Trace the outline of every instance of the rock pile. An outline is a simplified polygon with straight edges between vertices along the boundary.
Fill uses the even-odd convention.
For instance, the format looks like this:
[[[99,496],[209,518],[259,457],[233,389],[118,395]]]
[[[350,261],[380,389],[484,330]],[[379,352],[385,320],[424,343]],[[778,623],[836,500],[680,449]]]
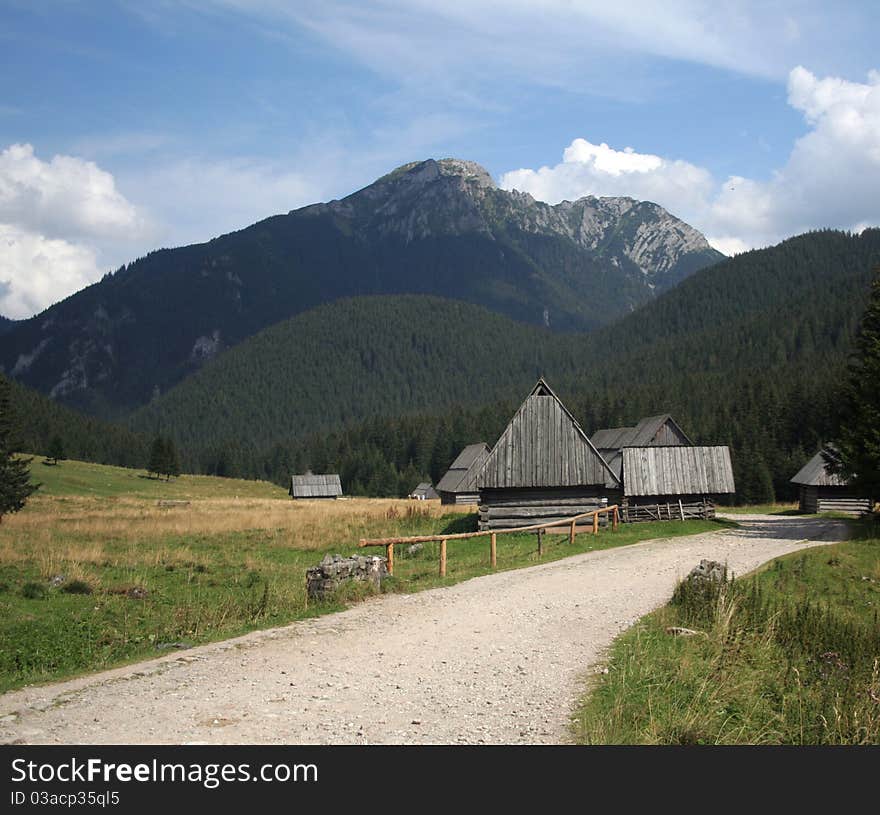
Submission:
[[[347,581],[368,581],[378,588],[387,574],[386,558],[378,556],[355,556],[344,558],[339,555],[326,555],[320,564],[307,570],[307,591],[309,599],[319,599],[334,591]]]

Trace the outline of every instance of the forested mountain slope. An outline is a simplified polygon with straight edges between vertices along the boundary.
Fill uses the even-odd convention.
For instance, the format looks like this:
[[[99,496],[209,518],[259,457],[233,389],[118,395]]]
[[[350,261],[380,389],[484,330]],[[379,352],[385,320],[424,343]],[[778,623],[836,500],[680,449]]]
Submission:
[[[56,436],[61,439],[66,457],[93,462],[140,468],[146,465],[149,440],[125,427],[86,416],[56,403],[47,397],[14,381],[8,380],[0,374],[0,379],[10,385],[10,405],[13,415],[15,449],[25,453],[47,454],[52,440]]]
[[[769,249],[747,253],[702,271],[628,317],[591,335],[559,335],[522,325],[464,304],[418,297],[354,299],[330,305],[269,329],[217,360],[135,417],[134,428],[172,433],[188,451],[190,465],[205,470],[283,478],[289,469],[340,469],[348,488],[392,492],[418,472],[438,477],[462,444],[483,439],[491,444],[538,375],[547,376],[587,430],[632,422],[644,415],[670,410],[696,440],[733,445],[738,480],[750,495],[785,492],[788,478],[836,427],[836,391],[874,267],[880,262],[880,230],[868,230],[857,236],[829,231],[806,234]],[[323,436],[316,430],[372,416],[372,421]]]
[[[408,164],[346,198],[276,216],[203,244],[152,252],[29,320],[19,321],[6,332],[0,345],[0,371],[61,401],[97,415],[118,416],[148,402],[157,391],[162,393],[232,346],[272,324],[331,301],[356,295],[418,293],[470,301],[514,319],[559,330],[582,330],[604,325],[721,257],[698,232],[655,204],[624,198],[586,198],[550,207],[524,194],[497,189],[484,169],[470,162],[451,159]]]

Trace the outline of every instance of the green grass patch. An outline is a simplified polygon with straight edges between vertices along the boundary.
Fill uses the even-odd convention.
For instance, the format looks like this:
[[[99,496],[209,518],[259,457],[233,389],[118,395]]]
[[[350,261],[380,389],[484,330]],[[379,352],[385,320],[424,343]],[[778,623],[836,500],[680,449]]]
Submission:
[[[349,554],[368,551],[384,554],[383,549],[357,550],[355,533],[329,537],[322,548],[298,549],[286,530],[247,530],[208,535],[160,536],[134,542],[124,536],[103,540],[96,549],[90,536],[71,529],[62,534],[64,554],[50,561],[37,552],[0,563],[0,631],[0,691],[64,678],[158,655],[172,649],[214,641],[340,609],[364,594],[358,587],[319,603],[306,601],[305,572],[327,553]],[[538,559],[535,535],[503,535],[498,538],[498,569],[510,569],[555,560],[572,554],[630,544],[650,538],[679,536],[720,529],[719,522],[689,521],[621,526],[619,532],[603,531],[597,536],[579,534],[573,547],[565,535],[545,535],[543,557]],[[443,580],[438,575],[438,544],[427,544],[411,557],[403,545],[396,548],[395,577],[387,582],[386,591],[409,592],[452,583],[490,572],[488,538],[448,542],[448,573]],[[476,518],[455,513],[434,517],[413,512],[370,523],[359,531],[371,535],[411,535],[461,531],[475,526]]]
[[[31,464],[31,479],[41,484],[38,495],[60,496],[111,497],[180,500],[207,498],[285,498],[288,493],[282,488],[269,482],[187,475],[183,475],[167,481],[148,475],[145,471],[66,459],[55,465],[46,465],[44,457],[35,456]]]
[[[581,743],[622,744],[879,744],[880,736],[880,527],[869,520],[852,523],[853,535],[850,541],[779,558],[753,575],[702,590],[683,583],[670,604],[643,619],[614,643],[604,673],[598,674],[574,721],[575,739]],[[696,635],[684,637],[666,633],[673,626],[696,630]]]
[[[718,506],[717,510],[722,513],[729,514],[755,514],[778,515],[800,515],[797,503],[774,503],[772,504],[732,506]]]

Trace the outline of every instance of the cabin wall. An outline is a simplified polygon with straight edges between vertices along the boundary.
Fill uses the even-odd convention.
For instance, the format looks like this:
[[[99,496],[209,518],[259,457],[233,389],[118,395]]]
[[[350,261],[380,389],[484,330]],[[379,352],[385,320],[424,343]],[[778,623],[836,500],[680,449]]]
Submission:
[[[808,514],[814,514],[818,512],[818,488],[814,486],[801,485],[799,492],[799,511]]]
[[[480,531],[526,526],[563,520],[572,516],[602,508],[614,502],[607,499],[607,490],[600,487],[557,487],[553,488],[514,488],[480,489],[479,526]],[[600,525],[605,526],[609,520],[604,514],[600,519]]]
[[[711,519],[715,517],[715,505],[711,497],[694,495],[671,495],[669,496],[650,496],[628,497],[621,502],[620,517],[621,521],[627,523],[667,520]]]
[[[455,493],[442,491],[440,494],[441,504],[456,505],[477,505],[480,501],[480,497],[478,492],[466,493]]]
[[[873,506],[871,499],[858,495],[852,490],[846,487],[816,487],[816,508],[813,512],[844,512],[858,514],[870,512]]]

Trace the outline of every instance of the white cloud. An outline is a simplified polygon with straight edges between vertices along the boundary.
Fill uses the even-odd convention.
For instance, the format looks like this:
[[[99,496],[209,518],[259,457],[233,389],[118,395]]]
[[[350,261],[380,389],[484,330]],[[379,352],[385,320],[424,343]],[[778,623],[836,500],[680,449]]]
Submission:
[[[564,152],[562,162],[553,167],[542,167],[538,170],[520,169],[503,174],[500,180],[501,187],[529,192],[538,199],[554,203],[566,199],[573,200],[585,195],[624,196],[659,202],[674,212],[689,211],[700,206],[712,189],[713,181],[710,172],[685,161],[664,159],[656,155],[636,152],[631,146],[617,151],[604,143],[596,145],[580,137],[574,140]]]
[[[865,85],[833,77],[820,79],[801,66],[789,72],[788,103],[803,114],[810,131],[795,142],[785,164],[764,181],[733,175],[720,184],[707,170],[683,160],[666,158],[625,148],[619,151],[605,144],[595,145],[584,139],[575,139],[563,153],[563,161],[555,166],[510,171],[501,177],[501,187],[519,189],[551,203],[586,195],[609,196],[623,195],[655,201],[709,235],[713,245],[726,253],[772,244],[783,238],[812,229],[828,227],[856,230],[880,222],[880,73],[871,72]]]
[[[70,156],[58,155],[47,162],[38,158],[30,144],[13,144],[0,153],[0,313],[17,318],[28,317],[99,278],[102,273],[100,262],[109,246],[126,247],[147,235],[146,222],[140,211],[117,190],[114,177],[91,162]]]
[[[12,225],[0,223],[0,313],[11,318],[27,318],[40,311],[53,302],[80,289],[96,280],[100,275],[94,250],[58,239],[49,239]]]
[[[69,156],[57,155],[47,162],[38,159],[31,144],[13,144],[0,153],[0,222],[13,223],[51,237],[75,238],[82,237],[110,237],[142,230],[143,223],[136,209],[116,188],[113,176],[92,162]]]

